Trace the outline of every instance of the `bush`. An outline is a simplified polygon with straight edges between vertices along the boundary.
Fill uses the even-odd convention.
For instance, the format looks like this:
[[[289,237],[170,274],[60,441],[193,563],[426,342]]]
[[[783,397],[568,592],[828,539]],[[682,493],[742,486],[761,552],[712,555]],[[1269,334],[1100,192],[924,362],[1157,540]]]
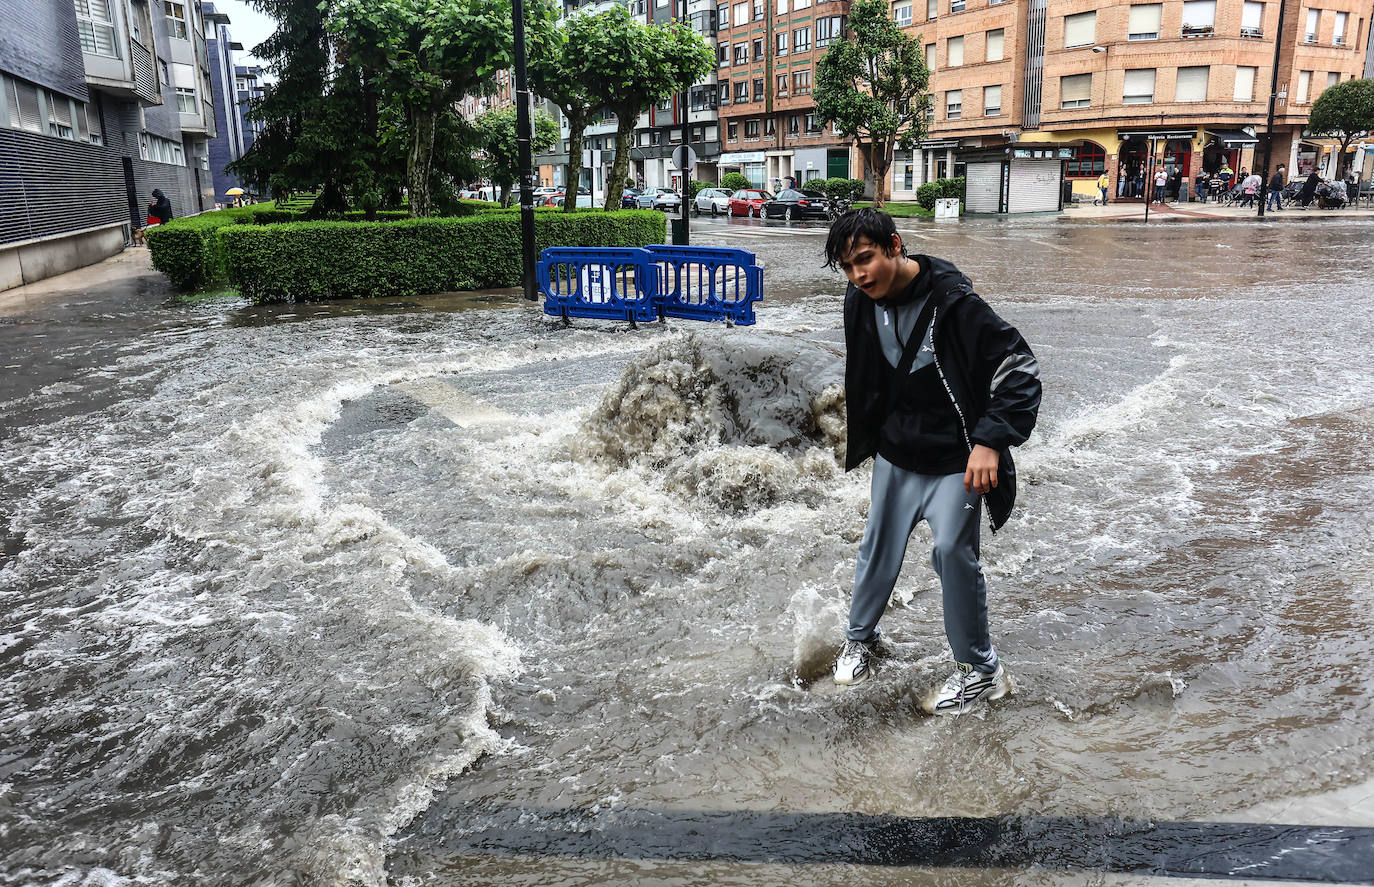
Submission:
[[[720,187],[732,192],[737,190],[751,187],[750,181],[742,173],[728,173],[721,177],[720,183]]]
[[[941,178],[936,180],[935,184],[939,187],[939,197],[964,199],[966,179],[963,177],[956,177],[954,178]]]
[[[825,180],[824,187],[824,192],[827,196],[837,200],[856,200],[862,196],[865,189],[865,183],[861,180],[838,177]]]
[[[241,222],[251,223],[255,215],[274,211],[274,206],[269,203],[225,209],[177,219],[148,229],[146,235],[153,265],[158,270],[167,275],[176,286],[187,289],[197,288],[224,276],[224,268],[218,233],[219,229]]]
[[[689,199],[695,199],[700,191],[706,188],[712,188],[716,187],[714,184],[699,180],[689,180]]]
[[[402,297],[464,289],[519,286],[522,275],[519,210],[483,212],[471,217],[416,219],[394,222],[303,222],[266,226],[237,225],[218,230],[230,283],[253,301],[306,300],[329,298]],[[551,246],[641,246],[665,241],[663,214],[645,210],[535,213],[536,248]]]
[[[918,187],[916,194],[917,203],[923,208],[927,210],[933,210],[937,199],[941,196],[941,190],[940,185],[936,182],[928,182]]]
[[[805,194],[819,197],[825,195],[825,188],[828,180],[817,178],[805,182],[800,186],[800,190]]]

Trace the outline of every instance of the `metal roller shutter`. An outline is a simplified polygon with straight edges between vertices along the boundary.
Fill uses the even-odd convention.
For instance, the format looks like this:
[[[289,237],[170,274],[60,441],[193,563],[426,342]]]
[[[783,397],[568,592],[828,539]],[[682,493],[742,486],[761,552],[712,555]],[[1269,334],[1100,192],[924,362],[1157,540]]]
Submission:
[[[1008,213],[1057,211],[1060,207],[1060,187],[1062,179],[1062,168],[1060,160],[1021,160],[1011,160],[1010,182],[1008,204]]]
[[[967,164],[966,177],[965,211],[975,213],[996,213],[1000,211],[1001,160],[991,162],[972,162]]]

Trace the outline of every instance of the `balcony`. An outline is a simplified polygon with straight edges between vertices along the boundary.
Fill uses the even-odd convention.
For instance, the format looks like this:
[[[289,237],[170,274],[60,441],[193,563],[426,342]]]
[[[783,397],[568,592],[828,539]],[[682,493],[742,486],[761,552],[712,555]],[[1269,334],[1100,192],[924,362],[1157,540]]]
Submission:
[[[1263,37],[1263,32],[1261,28],[1253,27],[1242,27],[1240,30],[1240,36],[1244,38],[1251,38],[1258,39]]]
[[[1182,27],[1181,32],[1181,36],[1185,38],[1208,37],[1212,36],[1215,28],[1211,25],[1190,25],[1185,23]]]

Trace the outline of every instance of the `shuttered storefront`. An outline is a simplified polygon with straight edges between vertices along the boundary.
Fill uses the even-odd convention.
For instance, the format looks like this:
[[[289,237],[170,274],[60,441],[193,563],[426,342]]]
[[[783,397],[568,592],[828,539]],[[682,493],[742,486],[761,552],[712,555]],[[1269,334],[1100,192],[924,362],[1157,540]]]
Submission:
[[[1001,213],[1001,194],[1004,163],[1000,161],[967,162],[966,174],[965,211],[973,213]]]
[[[1053,212],[1061,209],[1062,162],[1057,159],[1013,159],[1010,163],[1010,176],[1007,212],[1012,213],[1041,212]]]

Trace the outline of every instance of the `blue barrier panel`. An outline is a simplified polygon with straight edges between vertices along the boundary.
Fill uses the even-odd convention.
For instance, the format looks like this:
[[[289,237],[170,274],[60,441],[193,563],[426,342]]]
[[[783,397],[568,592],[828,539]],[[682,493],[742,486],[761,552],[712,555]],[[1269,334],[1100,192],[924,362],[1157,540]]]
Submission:
[[[656,291],[656,277],[646,251],[638,248],[614,248],[551,247],[543,250],[536,270],[538,285],[544,296],[544,313],[556,316],[651,321],[658,316],[653,297]]]
[[[739,325],[753,325],[755,321],[752,303],[762,299],[762,269],[751,252],[743,249],[676,245],[653,245],[645,249],[657,270],[655,304],[663,316],[706,321],[725,319]]]
[[[656,245],[645,248],[612,248],[554,247],[543,250],[536,271],[546,315],[648,321],[660,316],[705,321],[726,320],[742,326],[756,323],[752,303],[762,299],[762,271],[753,254],[743,249],[667,245]]]

